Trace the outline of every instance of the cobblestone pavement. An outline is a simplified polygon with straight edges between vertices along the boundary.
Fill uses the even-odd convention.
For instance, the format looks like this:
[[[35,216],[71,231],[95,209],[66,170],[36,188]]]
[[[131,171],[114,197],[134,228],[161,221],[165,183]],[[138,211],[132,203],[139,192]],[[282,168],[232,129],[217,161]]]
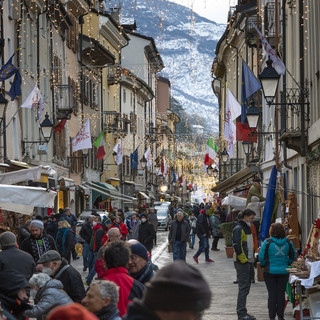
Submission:
[[[233,260],[227,258],[224,249],[223,239],[219,243],[219,248],[222,251],[216,252],[210,251],[210,257],[216,262],[209,264],[204,262],[204,254],[199,257],[199,264],[195,263],[192,258],[197,249],[187,249],[187,262],[197,267],[205,277],[210,285],[213,294],[211,306],[205,313],[203,319],[206,320],[237,320],[236,310],[235,312],[237,298],[238,286],[232,282],[236,279],[236,273],[233,264]],[[256,283],[252,284],[247,303],[248,312],[253,315],[259,320],[268,320],[267,297],[267,291],[264,282],[258,282],[256,279]],[[168,253],[166,241],[167,237],[167,232],[160,231],[158,234],[158,245],[154,248],[152,260],[160,268],[172,261],[172,253]],[[82,259],[74,261],[71,264],[76,267],[79,272],[85,277],[88,273],[82,271]],[[285,320],[292,319],[292,305],[288,303],[285,313]]]

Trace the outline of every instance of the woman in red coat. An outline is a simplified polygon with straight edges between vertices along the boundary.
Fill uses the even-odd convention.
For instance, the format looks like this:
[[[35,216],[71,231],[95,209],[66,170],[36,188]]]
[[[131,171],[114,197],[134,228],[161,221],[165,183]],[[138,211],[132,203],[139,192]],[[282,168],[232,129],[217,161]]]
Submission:
[[[120,231],[121,235],[121,239],[124,240],[126,240],[126,235],[127,237],[128,231],[127,226],[123,223],[122,218],[120,216],[116,216],[115,223],[114,221],[114,226],[118,227]]]

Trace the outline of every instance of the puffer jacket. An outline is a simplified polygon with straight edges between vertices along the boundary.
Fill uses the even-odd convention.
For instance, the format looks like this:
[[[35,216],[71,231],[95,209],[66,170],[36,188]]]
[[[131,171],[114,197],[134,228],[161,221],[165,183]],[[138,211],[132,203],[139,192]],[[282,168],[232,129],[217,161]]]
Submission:
[[[259,254],[259,259],[260,263],[264,268],[264,272],[274,274],[287,274],[286,268],[295,261],[297,255],[294,247],[291,241],[286,238],[280,239],[274,238],[276,237],[272,237],[264,241],[261,247]]]
[[[183,242],[187,242],[190,232],[190,227],[188,222],[184,220],[182,220],[181,229],[181,241]],[[178,225],[179,222],[176,220],[174,220],[171,225],[171,226],[168,238],[169,243],[174,243],[177,241],[176,238],[177,231]]]
[[[220,225],[221,223],[219,218],[214,214],[210,217],[210,222],[212,230],[212,235],[213,237],[217,237],[219,233],[220,229]]]
[[[71,299],[63,289],[62,283],[58,280],[52,279],[47,282],[44,286],[40,288],[36,295],[35,300],[35,304],[31,310],[27,310],[24,314],[28,317],[35,317],[38,319],[45,319],[46,315],[55,307],[73,303]]]

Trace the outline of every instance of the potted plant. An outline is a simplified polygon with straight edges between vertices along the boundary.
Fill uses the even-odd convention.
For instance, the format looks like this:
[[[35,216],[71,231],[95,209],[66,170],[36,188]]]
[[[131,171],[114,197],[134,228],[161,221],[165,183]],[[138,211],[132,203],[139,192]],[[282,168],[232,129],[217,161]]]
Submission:
[[[232,246],[233,228],[233,222],[226,222],[228,223],[223,223],[220,225],[220,229],[222,233],[223,237],[225,241],[225,247],[227,258],[231,258],[233,257],[233,253],[234,251]]]

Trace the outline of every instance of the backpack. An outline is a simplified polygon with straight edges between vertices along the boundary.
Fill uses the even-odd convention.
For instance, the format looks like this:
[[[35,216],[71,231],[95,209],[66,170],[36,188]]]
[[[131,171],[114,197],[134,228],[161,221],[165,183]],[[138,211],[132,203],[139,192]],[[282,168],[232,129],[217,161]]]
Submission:
[[[266,239],[267,243],[265,250],[264,259],[266,261],[270,260],[269,259],[268,251],[271,244],[271,243],[275,243],[274,242],[271,238]],[[289,259],[293,260],[294,258],[295,257],[293,248],[292,247],[291,242],[288,238],[286,239],[289,246]]]

